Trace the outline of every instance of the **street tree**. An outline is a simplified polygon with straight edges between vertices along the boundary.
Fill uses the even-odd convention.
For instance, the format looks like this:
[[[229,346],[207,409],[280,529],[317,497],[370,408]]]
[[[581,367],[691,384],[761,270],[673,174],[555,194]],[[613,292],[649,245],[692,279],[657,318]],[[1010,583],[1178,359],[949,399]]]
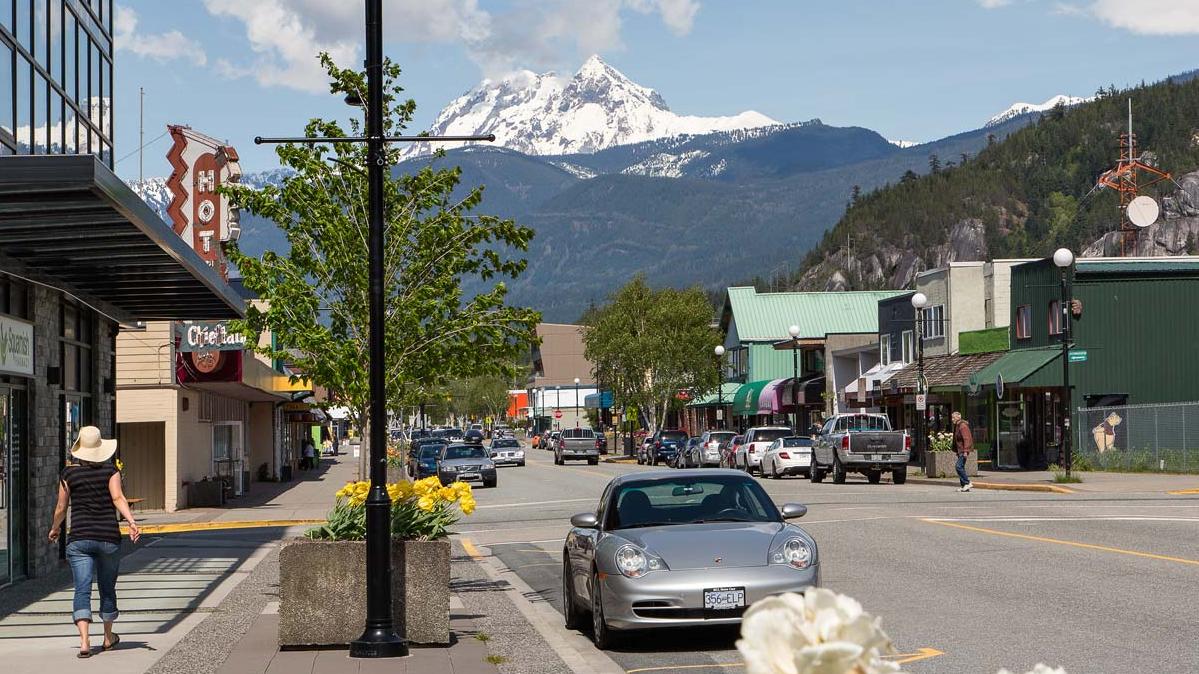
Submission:
[[[523,255],[534,233],[511,220],[473,213],[482,201],[482,187],[457,193],[461,170],[425,167],[410,174],[390,173],[385,182],[385,363],[369,363],[368,266],[367,149],[365,144],[320,142],[322,138],[363,135],[362,121],[351,119],[348,131],[337,121],[313,118],[304,129],[313,142],[281,145],[276,150],[280,163],[291,171],[280,185],[254,189],[233,184],[222,188],[236,206],[274,222],[286,237],[287,249],[266,251],[260,258],[245,254],[234,244],[227,251],[244,278],[244,285],[261,298],[236,325],[265,356],[285,358],[314,383],[328,389],[332,403],[348,407],[363,438],[368,437],[369,367],[385,368],[389,409],[400,409],[455,378],[503,373],[533,339],[540,316],[535,310],[508,306],[505,279],[517,278],[527,267]],[[385,135],[399,135],[412,118],[415,102],[401,98],[398,65],[386,63]],[[339,101],[349,95],[366,100],[365,73],[338,67],[325,53],[319,57],[331,81],[330,91]],[[399,148],[390,145],[386,158],[389,166],[399,163]],[[260,340],[268,331],[275,339]]]
[[[500,375],[486,375],[453,381],[449,386],[450,408],[455,414],[461,417],[477,418],[488,417],[495,419],[501,418],[506,411],[509,404],[507,378]]]
[[[593,365],[596,380],[605,384],[613,393],[614,403],[618,408],[636,406],[646,418],[651,433],[659,429],[679,391],[686,390],[698,395],[714,390],[719,383],[719,377],[711,356],[713,347],[721,340],[711,325],[712,308],[703,290],[696,288],[681,290],[670,288],[654,290],[641,274],[612,294],[608,303],[591,313],[583,335],[585,356]]]

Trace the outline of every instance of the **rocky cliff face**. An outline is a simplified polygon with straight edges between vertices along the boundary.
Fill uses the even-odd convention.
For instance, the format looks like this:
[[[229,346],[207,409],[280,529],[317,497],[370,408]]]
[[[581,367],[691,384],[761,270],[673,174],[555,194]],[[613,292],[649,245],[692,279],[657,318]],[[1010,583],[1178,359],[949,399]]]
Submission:
[[[1184,175],[1177,179],[1178,188],[1175,193],[1162,199],[1162,215],[1155,223],[1137,232],[1135,256],[1164,256],[1194,254],[1199,253],[1199,170]],[[1082,250],[1081,257],[1119,256],[1121,252],[1121,233],[1113,230]]]

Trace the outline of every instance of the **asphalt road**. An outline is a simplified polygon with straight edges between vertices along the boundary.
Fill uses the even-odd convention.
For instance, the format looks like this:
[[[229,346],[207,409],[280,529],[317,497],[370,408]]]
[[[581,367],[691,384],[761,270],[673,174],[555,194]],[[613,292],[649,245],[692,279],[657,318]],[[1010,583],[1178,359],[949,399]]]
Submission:
[[[801,502],[811,510],[799,523],[811,532],[820,546],[823,582],[827,587],[854,597],[882,620],[910,672],[994,672],[1004,667],[1022,673],[1038,662],[1064,667],[1070,673],[1196,672],[1199,613],[1191,600],[1199,575],[1199,497],[1150,493],[1103,496],[979,491],[963,494],[942,486],[869,484],[859,475],[845,485],[813,484],[801,478],[762,481],[776,503]],[[560,609],[560,570],[562,542],[572,513],[594,510],[603,487],[615,475],[649,468],[625,464],[554,466],[548,452],[527,449],[528,466],[501,469],[497,489],[475,491],[480,509],[456,527],[462,537],[498,557],[545,601]],[[736,629],[644,633],[608,655],[628,672],[736,672],[740,660],[735,650]]]

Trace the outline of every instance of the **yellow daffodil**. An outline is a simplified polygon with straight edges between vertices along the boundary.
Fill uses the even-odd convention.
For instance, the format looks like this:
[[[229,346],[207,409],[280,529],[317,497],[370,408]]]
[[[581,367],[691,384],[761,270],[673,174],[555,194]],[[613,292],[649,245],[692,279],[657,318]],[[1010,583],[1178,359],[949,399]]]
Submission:
[[[471,486],[465,482],[456,482],[450,486],[457,491],[460,498],[462,497],[469,496],[472,494]]]
[[[452,487],[448,486],[447,487],[443,487],[439,490],[438,494],[441,499],[447,502],[455,502],[459,497],[459,492]]]
[[[436,501],[431,495],[425,495],[420,497],[417,503],[417,507],[422,510],[427,512],[432,511],[435,506]]]
[[[475,500],[469,496],[464,496],[459,501],[459,506],[464,515],[470,515],[475,511],[476,505]]]

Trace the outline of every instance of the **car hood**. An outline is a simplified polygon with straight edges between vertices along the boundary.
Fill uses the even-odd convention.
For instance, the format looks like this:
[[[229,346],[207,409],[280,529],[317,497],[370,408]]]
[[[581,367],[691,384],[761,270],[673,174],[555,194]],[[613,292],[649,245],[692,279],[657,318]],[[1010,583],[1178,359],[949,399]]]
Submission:
[[[486,466],[492,463],[491,459],[487,458],[466,458],[464,459],[452,459],[444,460],[440,463],[444,466],[477,465],[481,465]]]
[[[774,538],[782,529],[784,524],[771,522],[719,522],[721,523],[681,525],[619,530],[615,534],[661,557],[672,570],[761,566],[767,564],[769,549]]]

